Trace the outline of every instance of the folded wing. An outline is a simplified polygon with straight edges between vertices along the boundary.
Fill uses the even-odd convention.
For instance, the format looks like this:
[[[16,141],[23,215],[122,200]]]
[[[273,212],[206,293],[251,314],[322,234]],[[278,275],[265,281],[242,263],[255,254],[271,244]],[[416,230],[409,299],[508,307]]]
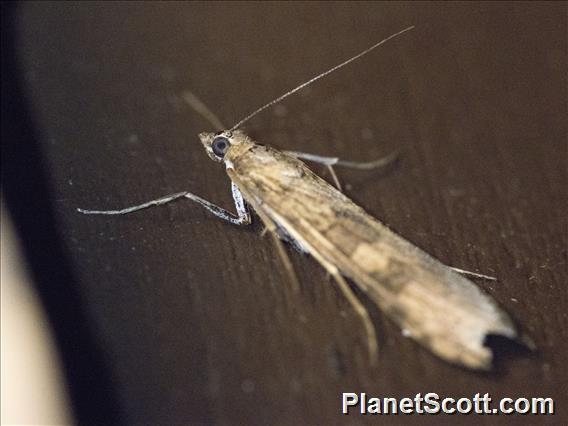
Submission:
[[[483,345],[487,334],[503,335],[514,339],[518,333],[508,315],[498,307],[495,301],[474,284],[390,230],[337,190],[312,172],[300,161],[275,150],[258,145],[234,162],[234,174],[245,193],[259,204],[283,230],[310,252],[317,251],[322,258],[335,265],[376,303],[384,313],[401,327],[404,332],[445,360],[472,368],[487,369],[491,367],[492,351]]]

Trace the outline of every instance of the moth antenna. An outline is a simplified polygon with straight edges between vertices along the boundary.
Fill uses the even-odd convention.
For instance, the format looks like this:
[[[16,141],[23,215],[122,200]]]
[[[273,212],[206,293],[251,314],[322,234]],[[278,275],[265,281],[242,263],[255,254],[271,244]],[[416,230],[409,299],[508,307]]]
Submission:
[[[291,95],[311,84],[350,63],[363,56],[390,40],[414,28],[414,26],[410,26],[384,39],[343,62],[337,65],[301,84],[295,88],[285,93],[279,97],[264,105],[245,117],[232,127],[229,131],[233,131],[262,111],[281,101]]]
[[[187,90],[183,94],[183,98],[188,105],[192,108],[210,123],[214,126],[217,131],[225,130],[226,128],[218,117],[194,94],[191,91]]]

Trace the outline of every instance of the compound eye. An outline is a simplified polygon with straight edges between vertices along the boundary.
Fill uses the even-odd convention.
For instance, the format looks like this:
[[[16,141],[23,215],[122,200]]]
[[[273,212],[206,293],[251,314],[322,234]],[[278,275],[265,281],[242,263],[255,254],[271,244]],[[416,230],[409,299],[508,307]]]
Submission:
[[[213,153],[217,156],[222,158],[225,154],[230,145],[229,141],[227,138],[223,137],[217,137],[213,140],[212,147]]]

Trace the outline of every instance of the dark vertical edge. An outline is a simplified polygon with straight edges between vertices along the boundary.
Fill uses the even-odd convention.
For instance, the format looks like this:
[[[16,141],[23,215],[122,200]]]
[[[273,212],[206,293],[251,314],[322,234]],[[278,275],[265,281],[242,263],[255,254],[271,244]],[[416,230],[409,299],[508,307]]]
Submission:
[[[23,81],[17,58],[16,40],[19,4],[15,2],[1,2],[2,33],[1,134],[1,153],[2,157],[1,184],[4,199],[15,224],[35,286],[51,324],[66,378],[75,419],[78,424],[121,424],[115,388],[101,348],[95,340],[95,335],[86,315],[82,298],[62,243],[56,230],[48,185],[40,148],[40,135],[34,127],[23,89]]]

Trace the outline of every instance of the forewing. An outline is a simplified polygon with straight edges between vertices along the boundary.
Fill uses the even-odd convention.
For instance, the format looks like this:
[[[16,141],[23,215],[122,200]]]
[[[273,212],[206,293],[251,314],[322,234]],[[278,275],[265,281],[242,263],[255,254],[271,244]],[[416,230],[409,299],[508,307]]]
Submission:
[[[492,352],[484,345],[486,335],[495,334],[516,338],[516,331],[511,320],[492,299],[474,284],[391,231],[310,170],[300,161],[275,150],[261,146],[256,146],[234,161],[233,175],[249,198],[253,197],[279,226],[311,253],[317,252],[319,256],[335,266],[359,287],[407,334],[446,360],[473,368],[486,369],[491,367]]]

